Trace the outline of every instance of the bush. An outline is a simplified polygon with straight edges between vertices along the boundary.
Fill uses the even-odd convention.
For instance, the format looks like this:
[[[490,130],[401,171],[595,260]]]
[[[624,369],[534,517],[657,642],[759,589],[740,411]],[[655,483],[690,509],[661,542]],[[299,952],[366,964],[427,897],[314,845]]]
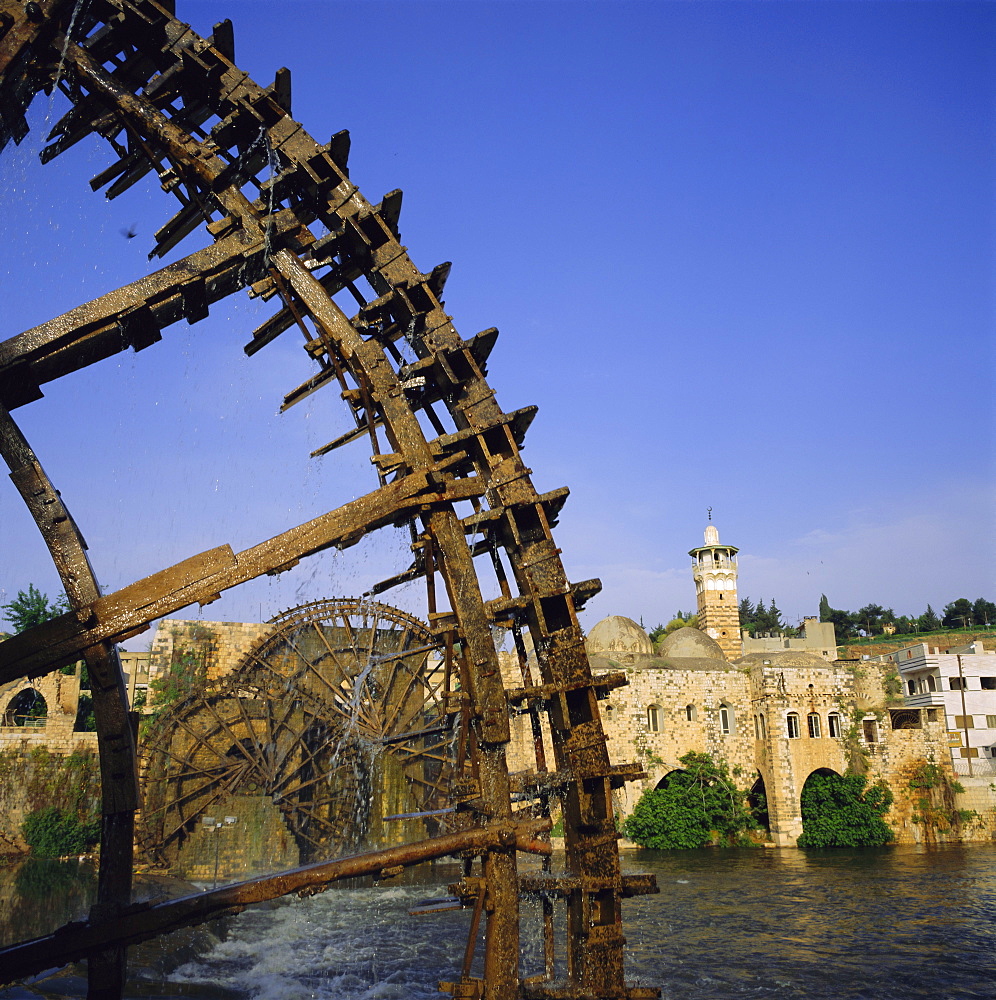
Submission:
[[[691,752],[679,759],[685,770],[670,774],[666,787],[645,792],[624,824],[625,835],[641,846],[656,849],[693,849],[716,843],[727,845],[747,843],[746,831],[756,828],[757,823],[745,803],[746,792],[735,788],[724,761],[715,761],[708,754]]]
[[[803,832],[797,846],[815,848],[840,847],[882,846],[893,841],[893,831],[882,818],[892,804],[893,796],[887,785],[880,781],[866,788],[867,776],[851,773],[843,775],[815,773],[806,781],[801,797]]]
[[[83,824],[75,813],[66,812],[54,806],[48,806],[29,814],[22,824],[21,832],[32,853],[40,857],[53,858],[79,854],[99,839],[99,820]]]

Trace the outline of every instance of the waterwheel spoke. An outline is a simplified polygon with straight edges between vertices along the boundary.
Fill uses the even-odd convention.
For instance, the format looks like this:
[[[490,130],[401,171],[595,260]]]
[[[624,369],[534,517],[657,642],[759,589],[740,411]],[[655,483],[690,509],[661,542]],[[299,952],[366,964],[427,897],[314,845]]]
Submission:
[[[395,706],[390,715],[386,720],[382,728],[383,735],[387,736],[396,731],[394,727],[399,713],[408,699],[408,695],[417,684],[424,684],[416,671],[410,671],[402,693],[395,703]],[[387,691],[393,693],[394,682],[397,678],[400,667],[397,661],[392,674],[392,679]],[[420,710],[425,705],[423,700]],[[388,706],[392,702],[388,699]]]
[[[236,734],[218,712],[215,705],[211,699],[206,699],[203,706],[207,711],[218,723],[231,739],[233,748],[238,750],[248,759],[254,762],[262,771],[266,765],[265,755],[257,739],[251,721],[245,713],[241,713],[245,719],[249,732],[249,737],[256,754],[254,758],[247,755],[244,739]],[[234,700],[242,707],[242,703],[240,697]]]

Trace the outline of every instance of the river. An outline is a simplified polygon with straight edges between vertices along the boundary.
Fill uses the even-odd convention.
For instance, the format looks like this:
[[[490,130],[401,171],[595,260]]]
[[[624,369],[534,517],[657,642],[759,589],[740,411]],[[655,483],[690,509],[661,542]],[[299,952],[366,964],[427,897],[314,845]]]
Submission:
[[[662,986],[665,999],[765,998],[819,1000],[992,1000],[996,995],[996,844],[931,848],[915,847],[815,852],[759,849],[624,853],[625,870],[654,872],[661,894],[624,902],[630,977],[637,982]],[[338,888],[307,900],[294,899],[246,911],[229,922],[223,940],[203,931],[198,938],[146,946],[137,955],[128,994],[136,998],[175,995],[194,998],[249,997],[253,1000],[407,1000],[438,997],[436,982],[455,977],[469,914],[457,911],[418,918],[407,915],[410,908],[459,876],[455,865],[436,865],[407,874],[399,883]],[[67,974],[0,991],[0,1000],[30,1000],[81,996],[83,979]],[[527,942],[527,966],[539,959],[534,939]]]

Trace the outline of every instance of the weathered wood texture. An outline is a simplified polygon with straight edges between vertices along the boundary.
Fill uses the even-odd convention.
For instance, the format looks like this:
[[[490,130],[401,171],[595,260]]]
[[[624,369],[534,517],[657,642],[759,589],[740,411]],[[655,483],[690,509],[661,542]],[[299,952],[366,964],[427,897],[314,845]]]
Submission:
[[[0,400],[7,410],[39,399],[42,385],[130,346],[137,351],[153,345],[171,322],[204,318],[211,303],[240,288],[279,305],[244,348],[252,356],[290,328],[303,334],[305,352],[320,368],[285,395],[284,406],[333,385],[350,410],[356,428],[317,451],[321,454],[366,436],[381,487],[373,493],[239,555],[223,545],[105,598],[81,595],[75,613],[0,646],[0,680],[53,668],[96,644],[105,647],[163,614],[334,545],[343,547],[384,524],[408,523],[416,559],[409,570],[375,588],[378,593],[403,580],[425,579],[430,624],[441,643],[457,651],[477,794],[474,820],[483,830],[507,824],[512,814],[505,751],[509,738],[508,708],[493,637],[493,627],[511,628],[522,669],[522,696],[538,733],[540,712],[549,718],[555,772],[571,777],[553,790],[540,779],[549,766],[538,739],[532,811],[545,816],[558,801],[564,810],[568,870],[585,877],[563,890],[569,920],[562,945],[570,973],[565,995],[594,998],[630,996],[623,972],[620,902],[624,894],[611,796],[613,784],[636,773],[611,767],[595,700],[606,689],[593,683],[576,612],[599,583],[570,584],[551,533],[567,490],[538,495],[519,451],[534,410],[504,414],[485,378],[496,330],[463,340],[440,300],[449,264],[421,273],[399,241],[400,191],[371,205],[349,179],[345,132],[321,146],[291,117],[289,72],[263,89],[233,64],[232,26],[225,21],[205,40],[173,16],[172,5],[145,0],[92,0],[79,8],[67,3],[0,0],[0,144],[23,136],[23,111],[35,92],[57,86],[73,105],[56,126],[41,159],[48,162],[93,132],[110,142],[115,160],[90,183],[114,197],[151,172],[179,202],[179,211],[157,231],[153,255],[162,256],[203,223],[216,242],[145,279],[0,343]],[[503,1000],[555,990],[551,983],[519,980],[519,884],[514,851],[497,846],[481,851],[489,904],[475,910],[485,920],[484,980],[471,979],[468,960],[453,994]],[[37,464],[33,458],[13,470],[31,508]],[[480,575],[497,584],[501,597],[484,601]],[[548,923],[546,968],[553,975],[555,936]],[[355,282],[362,275],[376,296],[368,301]],[[341,292],[359,307],[350,317],[340,304]]]

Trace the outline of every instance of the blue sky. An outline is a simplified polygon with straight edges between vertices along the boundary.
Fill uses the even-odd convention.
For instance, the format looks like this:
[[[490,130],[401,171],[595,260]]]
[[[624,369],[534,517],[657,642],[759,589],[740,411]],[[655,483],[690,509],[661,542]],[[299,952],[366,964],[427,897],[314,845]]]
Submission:
[[[653,624],[695,604],[686,550],[699,543],[709,506],[724,540],[741,549],[740,595],[775,599],[790,621],[815,612],[820,594],[849,609],[874,601],[910,614],[961,596],[994,598],[994,104],[993,5],[952,3],[354,2],[179,2],[178,15],[204,34],[226,16],[235,21],[236,61],[264,85],[281,65],[293,70],[294,115],[320,141],[344,127],[352,133],[351,175],[372,202],[394,187],[405,190],[401,237],[422,270],[451,259],[446,305],[463,335],[498,326],[489,377],[505,409],[540,405],[523,453],[539,489],[572,488],[556,534],[571,578],[604,581],[583,621],[620,613]],[[14,413],[84,530],[101,583],[112,590],[216,543],[245,547],[374,487],[363,444],[314,462],[307,452],[346,429],[346,413],[318,396],[278,417],[281,396],[309,375],[305,357],[289,335],[250,360],[240,350],[267,309],[239,295],[202,324],[169,328],[162,343],[48,386],[45,398]],[[107,204],[86,185],[110,160],[96,142],[39,168],[43,125],[61,110],[42,95],[33,107],[33,135],[0,161],[0,263],[5,275],[4,338],[147,272],[146,252],[173,205],[149,185]],[[325,556],[282,578],[251,584],[192,616],[255,620],[302,601],[360,592],[408,560],[404,536],[389,531],[343,554]],[[14,490],[0,489],[0,602],[31,582],[54,592],[58,580]],[[391,597],[419,611],[419,588]],[[199,233],[173,256],[207,242]]]

